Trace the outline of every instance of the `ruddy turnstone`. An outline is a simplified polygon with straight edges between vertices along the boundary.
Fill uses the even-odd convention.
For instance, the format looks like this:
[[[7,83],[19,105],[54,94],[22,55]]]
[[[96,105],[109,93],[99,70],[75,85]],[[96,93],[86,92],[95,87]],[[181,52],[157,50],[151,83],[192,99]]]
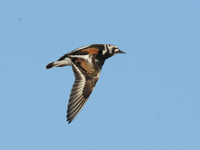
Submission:
[[[118,47],[110,44],[92,44],[94,45],[85,46],[74,50],[66,54],[61,57],[56,61],[50,63],[45,67],[48,69],[55,67],[73,66],[72,67],[74,73],[75,79],[70,95],[68,106],[67,115],[66,115],[68,123],[70,123],[77,115],[83,107],[88,99],[94,88],[99,77],[100,73],[100,72],[105,61],[105,60],[114,55],[120,53],[126,53],[118,49]]]

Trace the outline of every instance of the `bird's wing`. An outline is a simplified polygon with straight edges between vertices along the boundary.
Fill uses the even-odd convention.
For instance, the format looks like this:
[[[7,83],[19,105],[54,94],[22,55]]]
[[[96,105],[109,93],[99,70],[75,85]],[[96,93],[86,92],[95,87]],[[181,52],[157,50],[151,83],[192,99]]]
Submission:
[[[69,100],[68,108],[67,113],[67,120],[69,124],[72,120],[73,120],[83,107],[92,92],[99,77],[100,71],[95,62],[95,57],[97,52],[92,54],[90,51],[90,54],[78,56],[79,55],[74,56],[70,55],[68,56],[72,61],[71,65],[75,76],[75,80],[72,88]]]

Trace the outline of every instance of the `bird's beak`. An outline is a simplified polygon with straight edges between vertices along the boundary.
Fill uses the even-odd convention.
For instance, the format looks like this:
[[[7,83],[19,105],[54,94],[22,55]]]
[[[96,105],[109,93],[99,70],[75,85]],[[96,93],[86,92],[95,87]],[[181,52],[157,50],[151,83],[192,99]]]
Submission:
[[[119,49],[118,53],[126,54],[126,53],[120,50]]]

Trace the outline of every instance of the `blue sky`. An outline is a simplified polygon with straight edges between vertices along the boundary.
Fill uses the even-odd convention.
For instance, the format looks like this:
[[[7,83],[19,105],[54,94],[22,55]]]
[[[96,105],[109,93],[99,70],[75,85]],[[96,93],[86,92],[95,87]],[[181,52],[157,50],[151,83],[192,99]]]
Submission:
[[[0,57],[1,61],[0,88],[0,150],[42,150],[46,149],[51,150],[59,149],[78,150],[126,149],[149,150],[196,150],[200,148],[200,42],[200,23],[199,19],[200,13],[200,2],[196,0],[184,1],[160,1],[156,0],[124,1],[105,0],[97,1],[88,0],[82,1],[73,1],[31,0],[27,1],[23,0],[16,1],[4,0],[0,2]],[[117,45],[121,50],[125,51],[127,55],[117,55],[107,60],[103,68],[98,82],[92,94],[83,109],[71,124],[67,124],[65,116],[70,92],[74,79],[71,67],[59,68],[54,68],[50,70],[45,69],[46,64],[57,59],[64,54],[79,47],[96,43],[107,43]]]

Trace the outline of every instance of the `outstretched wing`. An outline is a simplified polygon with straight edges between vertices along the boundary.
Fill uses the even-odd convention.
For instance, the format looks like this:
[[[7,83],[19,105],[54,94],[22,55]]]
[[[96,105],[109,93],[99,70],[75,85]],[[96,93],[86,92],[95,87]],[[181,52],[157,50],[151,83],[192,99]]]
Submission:
[[[73,56],[75,55],[70,55],[68,56],[72,61],[71,65],[75,76],[75,80],[72,88],[69,100],[68,108],[67,113],[67,120],[69,124],[72,120],[73,120],[83,107],[88,99],[94,88],[96,83],[98,80],[100,72],[100,70],[97,66],[95,62],[95,57],[97,52],[95,53],[89,53],[85,55],[79,55]]]

